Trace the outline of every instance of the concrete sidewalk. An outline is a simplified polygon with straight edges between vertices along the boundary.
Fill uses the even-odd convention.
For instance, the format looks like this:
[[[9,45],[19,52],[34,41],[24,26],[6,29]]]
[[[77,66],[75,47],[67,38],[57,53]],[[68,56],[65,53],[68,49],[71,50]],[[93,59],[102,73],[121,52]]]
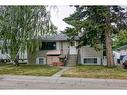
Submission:
[[[62,70],[61,70],[55,74],[51,76],[55,78],[56,77],[61,77],[62,74],[66,71],[74,67],[63,67]]]
[[[34,76],[22,76],[16,75],[18,76],[14,75],[1,75],[0,78],[0,89],[127,89],[127,80],[123,80],[109,79],[99,79],[83,78],[76,78],[60,77],[50,77]]]

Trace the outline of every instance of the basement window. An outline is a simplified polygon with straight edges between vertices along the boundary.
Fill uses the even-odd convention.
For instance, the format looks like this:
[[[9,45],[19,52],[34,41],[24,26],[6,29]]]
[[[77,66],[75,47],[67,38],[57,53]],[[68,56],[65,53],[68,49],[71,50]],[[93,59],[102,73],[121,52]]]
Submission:
[[[40,57],[36,59],[36,64],[41,64],[41,65],[45,64],[45,59],[46,58]]]
[[[39,64],[44,64],[44,58],[39,58]]]
[[[88,63],[93,64],[97,64],[97,58],[84,58],[83,63],[86,64],[90,64]]]

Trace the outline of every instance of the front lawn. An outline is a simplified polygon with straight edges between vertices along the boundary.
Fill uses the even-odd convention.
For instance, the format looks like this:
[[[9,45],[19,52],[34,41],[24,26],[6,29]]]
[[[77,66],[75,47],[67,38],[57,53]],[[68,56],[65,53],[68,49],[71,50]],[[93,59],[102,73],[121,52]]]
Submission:
[[[21,64],[21,65],[17,67],[13,65],[4,65],[6,64],[2,65],[0,63],[0,75],[6,74],[13,75],[27,75],[42,76],[50,76],[54,74],[60,70],[60,68],[58,67],[49,66],[39,65],[27,65],[23,64],[25,65]]]
[[[88,78],[99,78],[114,79],[127,79],[127,70],[126,69],[115,67],[117,68],[112,68],[101,66],[76,66],[76,67],[69,70],[65,72],[62,76],[65,77],[73,77]]]

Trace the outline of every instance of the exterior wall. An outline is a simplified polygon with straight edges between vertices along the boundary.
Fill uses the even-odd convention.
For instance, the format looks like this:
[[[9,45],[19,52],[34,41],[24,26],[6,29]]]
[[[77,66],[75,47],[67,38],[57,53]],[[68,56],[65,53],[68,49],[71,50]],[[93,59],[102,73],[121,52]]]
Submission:
[[[68,47],[70,46],[69,42],[63,42],[63,54],[67,54],[68,52]]]
[[[102,52],[100,51],[97,52],[94,48],[90,47],[87,47],[83,46],[82,48],[81,46],[80,52],[81,60],[81,64],[84,64],[83,61],[84,58],[97,58],[97,65],[100,65],[101,64]],[[87,64],[90,65],[94,65],[92,64]],[[86,63],[85,65],[87,65]]]
[[[51,50],[42,50],[37,52],[36,53],[36,54],[32,56],[31,54],[28,55],[29,57],[28,56],[29,60],[29,64],[37,64],[38,62],[37,61],[39,57],[46,59],[45,60],[46,65],[47,64],[51,64],[51,62],[59,62],[59,59],[57,55],[57,57],[55,56],[46,56],[46,53]],[[67,54],[69,45],[69,42],[65,41],[61,41],[63,42],[56,42],[56,50],[60,50],[63,49],[63,53],[66,54]],[[48,58],[47,59],[47,57],[48,57]]]
[[[101,62],[102,56],[102,52],[100,51],[97,52],[94,48],[90,47],[89,47],[84,46],[80,48],[80,53],[79,51],[80,58],[79,59],[81,64],[88,65],[86,64],[84,64],[83,61],[84,58],[97,58],[97,65],[99,65],[103,62]],[[29,55],[29,59],[30,59],[29,63],[32,64],[36,64],[37,63],[36,59],[40,57],[45,59],[45,63],[50,65],[52,62],[59,62],[59,60],[58,56],[46,56],[46,53],[50,50],[40,50],[42,51],[38,51],[35,56],[30,58],[30,53]],[[67,54],[68,52],[69,47],[68,49],[69,45],[70,47],[70,43],[66,41],[62,41],[64,42],[56,42],[56,50],[60,50],[63,49],[63,54]],[[95,64],[87,64],[89,65],[93,65]],[[76,44],[77,46],[77,43]]]
[[[119,53],[122,55],[127,55],[127,49],[122,49],[124,50],[120,50]]]
[[[69,42],[65,41],[61,41],[63,42],[56,42],[56,49],[59,50],[63,49],[63,54],[67,54],[68,52],[68,47],[70,46]]]
[[[77,55],[77,51],[75,46],[71,46],[69,47],[70,49],[70,53],[68,54],[73,55]]]
[[[36,55],[38,57],[46,57],[46,53],[50,50],[40,50],[42,51],[38,51]]]
[[[53,63],[51,62],[60,62],[58,56],[47,56],[47,64],[50,65]]]
[[[37,61],[37,58],[41,57],[46,58],[46,54],[48,50],[43,50],[41,51],[37,51],[35,55],[33,55],[29,53],[28,54],[28,60],[29,62],[27,63],[32,64],[36,64],[37,63],[36,59]],[[45,61],[46,61],[46,60],[45,59]]]
[[[56,42],[56,50],[60,50],[61,48],[61,43],[60,42]]]

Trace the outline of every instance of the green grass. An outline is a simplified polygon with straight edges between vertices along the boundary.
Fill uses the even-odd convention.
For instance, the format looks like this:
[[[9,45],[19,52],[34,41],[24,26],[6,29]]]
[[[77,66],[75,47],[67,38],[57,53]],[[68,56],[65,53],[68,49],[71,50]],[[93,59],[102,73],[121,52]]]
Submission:
[[[50,76],[54,74],[60,70],[60,68],[58,67],[49,66],[43,65],[25,65],[21,64],[21,65],[17,67],[13,65],[4,65],[6,64],[2,65],[0,63],[0,75],[4,75],[2,74],[6,75],[4,74],[13,75],[27,75],[42,76]]]
[[[62,76],[67,77],[73,77],[88,78],[99,78],[114,79],[127,79],[127,70],[119,67],[118,69],[118,67],[112,68],[101,66],[76,66],[76,67],[69,70],[65,72]]]

